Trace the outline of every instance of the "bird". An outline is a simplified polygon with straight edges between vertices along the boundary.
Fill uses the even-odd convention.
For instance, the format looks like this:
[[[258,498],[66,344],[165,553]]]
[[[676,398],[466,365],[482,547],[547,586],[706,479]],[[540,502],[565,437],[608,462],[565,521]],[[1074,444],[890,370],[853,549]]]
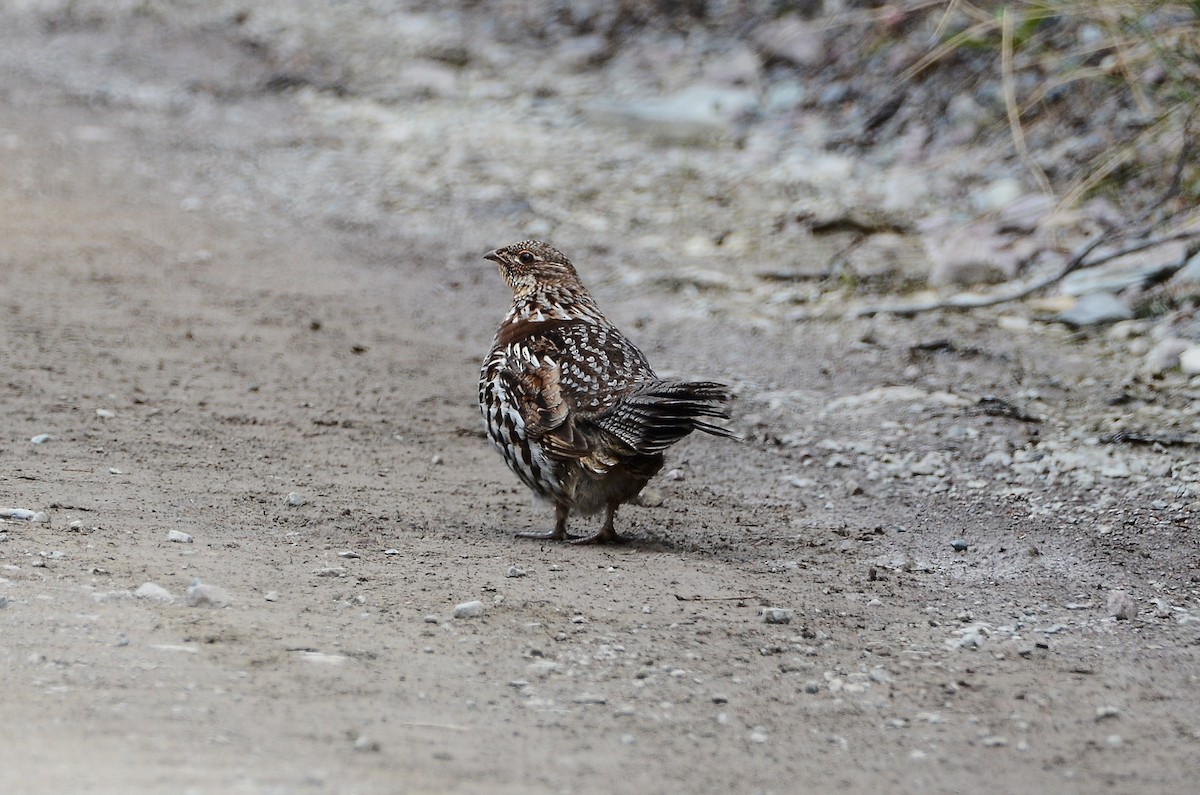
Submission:
[[[641,350],[604,316],[566,255],[547,243],[528,239],[487,253],[483,258],[493,261],[513,294],[513,302],[496,333],[479,375],[479,401],[487,436],[514,473],[539,498],[555,506],[555,525],[549,532],[521,532],[516,537],[590,544],[616,543],[625,540],[613,526],[618,507],[633,500],[663,466],[665,450],[694,431],[736,439],[735,431],[712,420],[731,420],[732,391],[718,382],[669,380],[658,377]],[[588,516],[604,512],[600,530],[591,536],[570,537],[566,530],[571,513]]]

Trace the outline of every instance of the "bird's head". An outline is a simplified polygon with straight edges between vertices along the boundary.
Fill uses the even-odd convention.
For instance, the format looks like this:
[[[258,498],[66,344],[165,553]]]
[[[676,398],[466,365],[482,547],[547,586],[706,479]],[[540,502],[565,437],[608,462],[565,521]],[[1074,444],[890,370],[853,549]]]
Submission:
[[[485,258],[496,262],[500,273],[518,300],[540,292],[581,289],[581,285],[573,265],[559,250],[544,242],[527,240],[488,252]]]

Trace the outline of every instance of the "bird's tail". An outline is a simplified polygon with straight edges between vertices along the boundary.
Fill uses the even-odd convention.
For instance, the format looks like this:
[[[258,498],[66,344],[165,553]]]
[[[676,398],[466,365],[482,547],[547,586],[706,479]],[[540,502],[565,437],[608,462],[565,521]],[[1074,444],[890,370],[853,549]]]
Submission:
[[[676,382],[655,380],[640,383],[616,405],[600,424],[602,428],[638,452],[645,453],[661,452],[693,431],[700,431],[716,436],[738,439],[737,434],[725,426],[708,421],[703,418],[731,419],[729,404],[734,398],[728,387],[717,382]]]

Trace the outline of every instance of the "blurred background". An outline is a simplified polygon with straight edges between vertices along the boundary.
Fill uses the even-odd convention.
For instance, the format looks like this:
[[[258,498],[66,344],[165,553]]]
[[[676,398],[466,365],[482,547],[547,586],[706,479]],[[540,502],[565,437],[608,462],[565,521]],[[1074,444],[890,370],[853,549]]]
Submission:
[[[112,109],[114,120],[152,116],[203,163],[177,185],[181,200],[225,210],[268,205],[298,219],[410,242],[449,265],[520,236],[543,237],[596,260],[603,279],[663,281],[705,299],[737,305],[766,322],[840,313],[896,293],[946,292],[1055,274],[1081,244],[1107,232],[1106,244],[1195,228],[1200,182],[1194,119],[1200,76],[1200,5],[1189,3],[1064,0],[1001,3],[742,0],[314,1],[18,0],[4,4],[1,69],[31,75],[80,103]],[[1168,314],[1194,293],[1197,265],[1161,290],[1188,260],[1186,238],[1073,275],[1034,308],[1053,318],[1088,293],[1104,293],[1100,315],[1072,319],[1085,324]],[[74,143],[96,145],[76,130]]]

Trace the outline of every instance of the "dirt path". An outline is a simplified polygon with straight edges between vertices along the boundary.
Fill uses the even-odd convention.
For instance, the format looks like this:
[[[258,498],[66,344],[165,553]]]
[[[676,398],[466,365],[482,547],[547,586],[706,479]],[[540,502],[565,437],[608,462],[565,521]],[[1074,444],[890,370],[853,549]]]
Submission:
[[[509,533],[549,523],[484,442],[474,401],[476,370],[507,299],[476,231],[419,229],[405,238],[284,215],[239,180],[239,169],[302,118],[286,97],[233,99],[206,123],[183,130],[169,108],[82,107],[62,85],[8,61],[0,111],[0,361],[4,365],[0,505],[47,512],[50,523],[0,523],[0,715],[0,792],[268,792],[1188,792],[1200,771],[1195,449],[1101,446],[1096,435],[1125,421],[1188,422],[1188,397],[1121,383],[1113,348],[995,315],[765,327],[737,310],[660,285],[621,285],[620,246],[596,257],[597,297],[663,369],[737,383],[744,445],[697,438],[679,446],[649,502],[619,517],[636,542],[614,550],[522,543]],[[195,578],[225,590],[229,607],[188,607],[184,593]],[[1005,416],[981,396],[996,395],[1045,418],[1038,423]],[[763,606],[794,610],[791,624],[765,624]],[[455,604],[482,600],[483,617],[453,619]],[[174,602],[132,596],[146,582],[165,588]]]

